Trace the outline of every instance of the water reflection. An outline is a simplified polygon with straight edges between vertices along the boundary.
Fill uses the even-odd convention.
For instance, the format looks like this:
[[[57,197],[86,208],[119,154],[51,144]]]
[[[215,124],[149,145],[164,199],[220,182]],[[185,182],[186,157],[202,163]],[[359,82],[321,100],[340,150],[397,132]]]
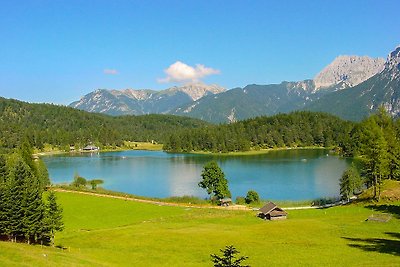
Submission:
[[[108,189],[146,196],[159,197],[190,195],[205,197],[205,191],[197,186],[201,178],[200,174],[205,163],[211,160],[216,160],[226,174],[233,197],[240,196],[245,196],[248,190],[256,190],[263,199],[287,199],[294,200],[333,196],[338,194],[338,181],[342,173],[349,164],[347,160],[333,156],[327,156],[327,150],[288,150],[286,151],[276,151],[261,155],[245,156],[217,156],[167,153],[159,151],[129,151],[94,154],[80,154],[73,156],[53,156],[45,157],[44,160],[48,167],[51,179],[54,183],[71,182],[75,172],[88,179],[100,178],[105,180],[104,187]]]

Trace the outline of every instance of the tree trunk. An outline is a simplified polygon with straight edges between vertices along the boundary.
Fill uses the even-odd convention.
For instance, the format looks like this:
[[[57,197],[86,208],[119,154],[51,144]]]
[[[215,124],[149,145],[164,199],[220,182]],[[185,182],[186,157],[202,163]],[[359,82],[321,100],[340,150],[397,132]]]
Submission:
[[[378,203],[380,201],[381,191],[381,180],[382,182],[381,176],[379,181],[380,181],[378,184]]]

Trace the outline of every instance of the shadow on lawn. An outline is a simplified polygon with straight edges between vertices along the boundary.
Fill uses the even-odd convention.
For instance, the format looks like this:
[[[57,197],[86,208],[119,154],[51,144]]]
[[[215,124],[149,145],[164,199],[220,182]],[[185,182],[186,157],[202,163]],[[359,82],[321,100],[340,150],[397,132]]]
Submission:
[[[361,249],[362,250],[370,252],[374,252],[385,253],[397,256],[400,256],[400,233],[386,232],[386,234],[396,239],[373,238],[351,238],[343,237],[343,238],[352,242],[348,246]]]
[[[400,219],[400,206],[394,205],[390,205],[384,204],[386,205],[369,205],[365,207],[367,208],[375,211],[386,212],[384,213],[389,213],[393,214],[393,216]]]

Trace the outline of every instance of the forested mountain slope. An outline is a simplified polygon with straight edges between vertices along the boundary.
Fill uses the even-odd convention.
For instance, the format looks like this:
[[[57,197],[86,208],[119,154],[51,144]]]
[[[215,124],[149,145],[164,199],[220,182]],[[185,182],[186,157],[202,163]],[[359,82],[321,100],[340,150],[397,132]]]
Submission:
[[[114,117],[106,115],[86,112],[67,107],[48,104],[32,104],[15,100],[0,98],[0,146],[11,148],[16,146],[24,136],[28,136],[32,144],[39,149],[46,143],[62,147],[72,145],[79,145],[84,146],[90,143],[107,146],[114,145],[121,145],[124,140],[141,141],[147,141],[154,140],[158,142],[163,142],[166,136],[177,130],[185,128],[194,128],[208,125],[208,123],[195,119],[170,115],[158,115],[128,116]]]

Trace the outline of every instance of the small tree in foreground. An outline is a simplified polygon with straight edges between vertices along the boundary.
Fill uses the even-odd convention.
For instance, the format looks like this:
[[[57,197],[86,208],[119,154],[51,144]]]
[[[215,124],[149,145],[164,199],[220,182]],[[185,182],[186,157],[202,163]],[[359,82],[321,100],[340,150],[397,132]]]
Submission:
[[[246,260],[249,257],[245,256],[241,256],[237,258],[236,259],[236,254],[237,254],[241,253],[232,245],[230,245],[225,247],[225,249],[221,249],[219,250],[223,253],[222,257],[215,254],[211,254],[211,260],[214,264],[214,267],[251,267],[248,265],[241,265],[242,261]]]
[[[231,197],[231,194],[228,188],[228,182],[223,172],[216,162],[212,161],[205,165],[201,175],[203,179],[198,183],[199,187],[206,189],[207,193],[212,197],[219,199],[223,199],[225,197]]]

